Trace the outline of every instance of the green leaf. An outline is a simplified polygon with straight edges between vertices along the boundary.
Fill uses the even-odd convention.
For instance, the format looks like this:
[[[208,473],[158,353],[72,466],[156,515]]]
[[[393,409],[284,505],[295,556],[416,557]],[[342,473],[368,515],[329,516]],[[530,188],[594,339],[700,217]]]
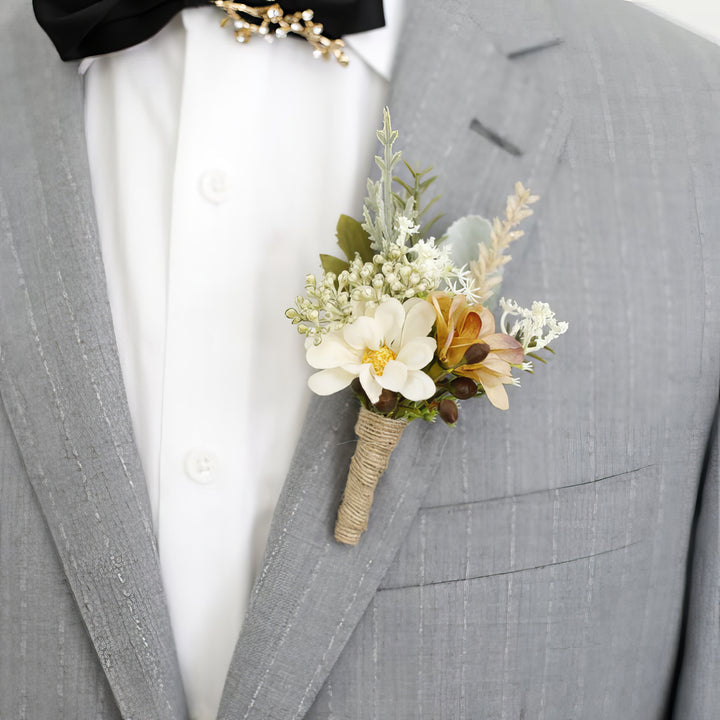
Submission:
[[[420,232],[420,237],[429,237],[431,228],[445,215],[441,213],[432,218],[432,219],[422,226]],[[435,244],[438,245],[446,239],[447,239],[447,234],[438,239],[436,239]]]
[[[393,181],[400,185],[406,192],[408,196],[413,196],[414,189],[404,181],[400,178],[394,175]]]
[[[423,191],[430,187],[436,180],[437,176],[435,175],[425,180],[418,185],[419,189]],[[430,167],[422,173],[418,175],[418,178],[433,169]]]
[[[418,214],[418,218],[419,218],[423,217],[428,210],[440,199],[440,196],[435,196]]]
[[[334,273],[338,275],[344,270],[349,270],[349,263],[333,256],[325,254],[320,254],[320,260],[324,271]]]
[[[469,215],[458,219],[447,229],[448,241],[451,248],[451,260],[455,266],[462,267],[477,259],[480,244],[490,245],[492,226],[490,222],[481,216],[477,215]]]
[[[363,262],[371,262],[374,255],[369,236],[360,222],[346,215],[340,215],[336,229],[337,243],[346,256],[349,262],[355,258],[356,253],[359,254]]]

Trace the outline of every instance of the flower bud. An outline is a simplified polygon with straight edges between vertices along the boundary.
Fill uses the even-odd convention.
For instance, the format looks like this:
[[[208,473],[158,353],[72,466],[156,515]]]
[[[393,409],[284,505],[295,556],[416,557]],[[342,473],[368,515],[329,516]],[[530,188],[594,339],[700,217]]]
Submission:
[[[478,387],[476,382],[469,378],[465,377],[457,377],[449,384],[450,391],[456,398],[463,400],[471,398],[476,395]]]
[[[443,421],[449,425],[453,425],[457,422],[458,416],[458,408],[455,402],[448,398],[441,400],[438,406],[438,412]]]
[[[484,342],[480,342],[474,344],[469,347],[464,356],[461,364],[466,365],[470,365],[483,362],[486,358],[490,351],[490,348],[488,344]]]
[[[380,413],[390,413],[397,407],[399,396],[397,392],[394,392],[387,389],[383,389],[380,394],[379,400],[373,405]]]

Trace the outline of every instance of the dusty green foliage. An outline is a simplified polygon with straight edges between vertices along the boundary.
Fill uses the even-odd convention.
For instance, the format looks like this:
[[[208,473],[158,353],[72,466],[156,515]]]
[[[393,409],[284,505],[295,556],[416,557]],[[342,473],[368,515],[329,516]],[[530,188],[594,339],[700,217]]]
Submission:
[[[427,177],[433,168],[415,169],[403,159],[401,151],[392,149],[398,137],[398,132],[392,129],[390,115],[386,108],[382,128],[376,132],[382,147],[382,155],[375,156],[375,161],[381,172],[381,178],[376,183],[368,179],[367,194],[363,210],[364,223],[360,222],[346,215],[341,215],[336,228],[337,243],[347,260],[328,255],[320,255],[323,270],[338,275],[358,256],[364,263],[372,261],[375,253],[382,253],[398,241],[401,232],[396,219],[399,215],[405,217],[411,227],[417,225],[441,196],[434,196],[423,206],[424,195],[436,179],[436,175]],[[420,227],[419,232],[405,236],[411,245],[427,237],[431,227],[443,215],[436,215]],[[401,161],[410,176],[406,181],[392,173]]]
[[[393,181],[403,189],[405,195],[395,193],[397,202],[404,206],[411,197],[414,207],[418,209],[416,219],[421,220],[432,206],[440,199],[441,195],[434,195],[423,208],[422,203],[424,195],[437,178],[437,176],[425,177],[433,170],[432,166],[423,170],[414,168],[403,158],[403,163],[409,174],[411,182],[407,182],[397,176],[393,176]],[[444,215],[438,214],[422,224],[417,237],[428,237],[431,227]],[[442,238],[435,242],[440,243]]]

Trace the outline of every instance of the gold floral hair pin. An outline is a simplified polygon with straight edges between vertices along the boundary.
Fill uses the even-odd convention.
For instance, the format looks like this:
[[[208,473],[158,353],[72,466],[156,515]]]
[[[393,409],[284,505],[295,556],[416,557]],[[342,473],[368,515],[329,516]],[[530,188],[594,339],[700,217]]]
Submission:
[[[221,23],[223,27],[229,24],[233,27],[236,40],[242,44],[249,42],[253,35],[259,35],[269,41],[285,38],[290,34],[298,35],[309,42],[315,57],[327,59],[333,57],[344,67],[350,62],[344,51],[344,42],[340,39],[330,39],[322,35],[324,30],[323,25],[314,21],[314,12],[310,9],[287,14],[278,3],[262,6],[254,6],[223,0],[210,0],[214,5],[223,10],[226,14]]]

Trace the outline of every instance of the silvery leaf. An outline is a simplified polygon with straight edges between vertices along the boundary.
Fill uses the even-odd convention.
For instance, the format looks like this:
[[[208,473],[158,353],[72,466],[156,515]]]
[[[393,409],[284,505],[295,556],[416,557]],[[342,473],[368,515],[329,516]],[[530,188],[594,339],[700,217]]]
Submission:
[[[488,220],[478,215],[469,215],[456,220],[448,229],[446,235],[445,246],[450,248],[451,260],[456,267],[462,267],[478,259],[478,243],[489,243],[492,227]]]

